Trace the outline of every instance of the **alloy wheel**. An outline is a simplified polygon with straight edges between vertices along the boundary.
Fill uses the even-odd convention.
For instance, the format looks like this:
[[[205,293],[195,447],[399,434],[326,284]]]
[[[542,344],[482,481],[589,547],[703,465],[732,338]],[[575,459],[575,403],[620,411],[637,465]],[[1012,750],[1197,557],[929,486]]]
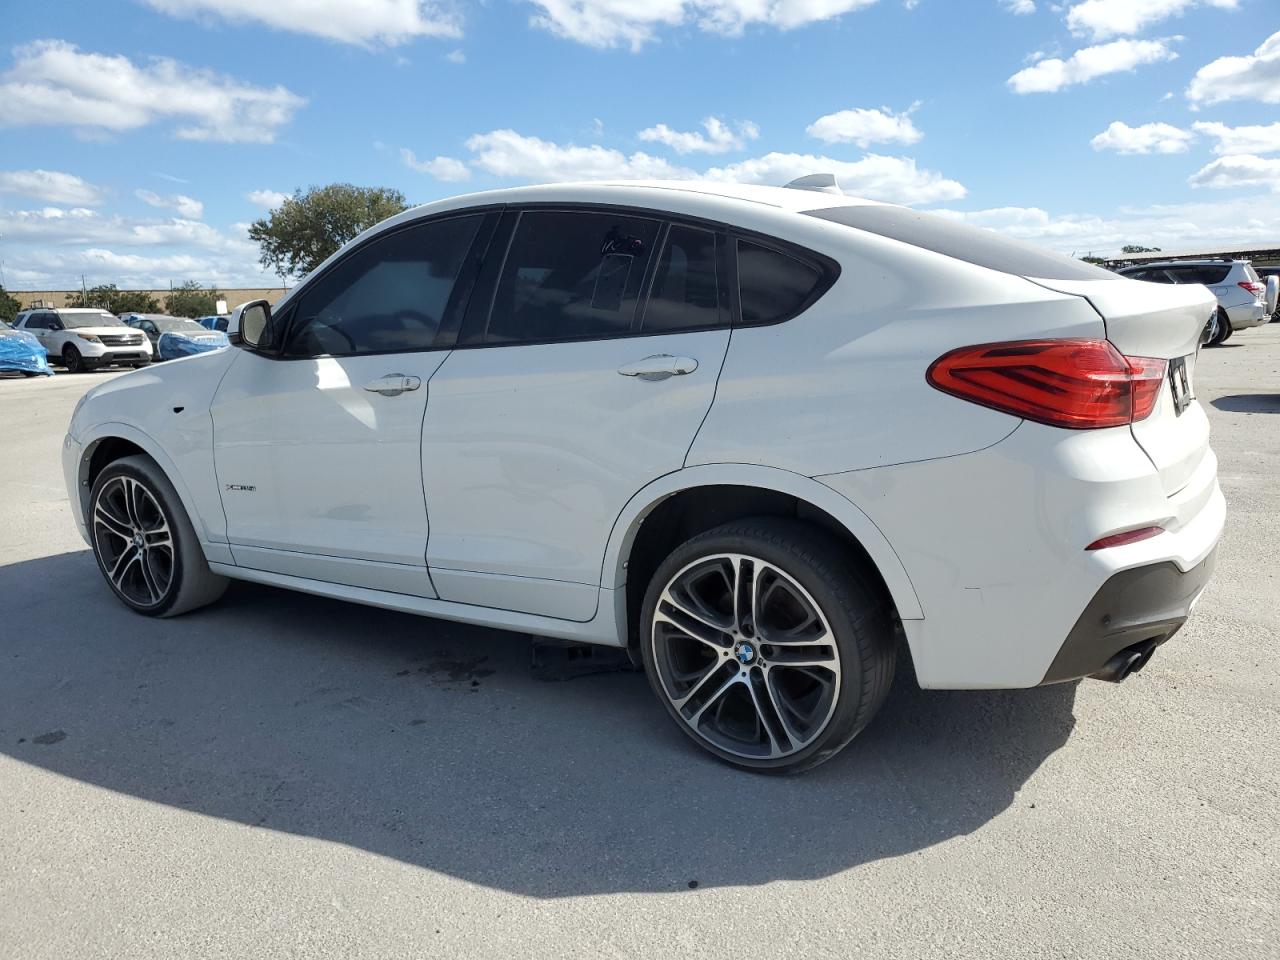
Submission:
[[[755,556],[723,553],[702,558],[678,571],[662,589],[654,613],[650,640],[661,688],[676,713],[701,740],[740,758],[773,760],[794,755],[813,742],[829,724],[840,692],[841,671],[839,647],[826,617],[813,597],[786,571]]]
[[[93,537],[100,564],[109,581],[122,597],[138,607],[153,607],[162,602],[171,587],[175,570],[175,547],[170,527],[155,495],[141,481],[121,474],[102,486],[93,506]]]

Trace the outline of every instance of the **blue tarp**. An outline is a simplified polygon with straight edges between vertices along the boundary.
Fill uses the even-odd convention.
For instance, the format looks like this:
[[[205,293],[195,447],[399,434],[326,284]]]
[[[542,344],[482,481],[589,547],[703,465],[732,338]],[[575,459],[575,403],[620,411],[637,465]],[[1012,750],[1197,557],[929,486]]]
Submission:
[[[215,331],[204,334],[191,334],[168,332],[161,334],[157,346],[159,359],[168,360],[219,349],[229,346],[229,340],[224,333]]]
[[[52,376],[53,372],[48,363],[46,350],[34,336],[23,331],[0,329],[0,370],[15,370]]]

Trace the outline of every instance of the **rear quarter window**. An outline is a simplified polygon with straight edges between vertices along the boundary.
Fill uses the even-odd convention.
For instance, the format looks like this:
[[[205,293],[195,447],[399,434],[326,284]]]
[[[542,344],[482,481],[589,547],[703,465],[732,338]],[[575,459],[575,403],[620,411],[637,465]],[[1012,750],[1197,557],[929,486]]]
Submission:
[[[939,216],[892,205],[870,204],[836,207],[807,211],[807,215],[903,242],[969,263],[1014,275],[1055,280],[1091,280],[1114,279],[1114,274],[1099,267],[982,229]]]
[[[1223,283],[1232,269],[1230,263],[1221,265],[1201,265],[1170,267],[1165,269],[1174,277],[1176,283],[1185,284],[1198,284],[1213,285]]]
[[[742,325],[760,325],[781,322],[796,316],[822,295],[835,279],[834,271],[825,269],[814,261],[740,238],[736,246],[741,320]]]

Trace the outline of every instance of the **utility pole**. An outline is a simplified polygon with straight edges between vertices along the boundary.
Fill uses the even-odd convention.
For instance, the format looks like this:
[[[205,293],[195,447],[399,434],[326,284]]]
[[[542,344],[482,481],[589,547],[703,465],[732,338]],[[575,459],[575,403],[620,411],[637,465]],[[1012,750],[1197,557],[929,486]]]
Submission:
[[[82,301],[86,307],[88,306],[87,297],[87,293],[84,275],[82,273],[81,277],[82,287]]]

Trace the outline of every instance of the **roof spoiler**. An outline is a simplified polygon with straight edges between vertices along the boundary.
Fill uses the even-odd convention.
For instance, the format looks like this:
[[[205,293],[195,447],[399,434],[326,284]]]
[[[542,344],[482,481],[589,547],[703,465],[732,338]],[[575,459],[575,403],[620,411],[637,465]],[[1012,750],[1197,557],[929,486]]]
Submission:
[[[784,186],[788,188],[806,190],[835,194],[843,194],[834,174],[828,173],[819,173],[805,176],[793,180]]]

